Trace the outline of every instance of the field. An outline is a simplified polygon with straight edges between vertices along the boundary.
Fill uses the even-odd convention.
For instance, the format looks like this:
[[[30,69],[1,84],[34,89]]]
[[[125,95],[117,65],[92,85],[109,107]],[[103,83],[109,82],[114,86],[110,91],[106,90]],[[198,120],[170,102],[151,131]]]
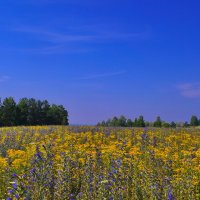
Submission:
[[[175,199],[180,200],[200,200],[200,133],[199,129],[148,129],[108,128],[86,127],[68,127],[56,126],[54,127],[32,127],[4,128],[0,129],[0,199],[60,200],[67,199],[73,200],[77,199],[90,200],[116,200],[125,199],[129,200],[133,199],[144,200],[171,200]]]

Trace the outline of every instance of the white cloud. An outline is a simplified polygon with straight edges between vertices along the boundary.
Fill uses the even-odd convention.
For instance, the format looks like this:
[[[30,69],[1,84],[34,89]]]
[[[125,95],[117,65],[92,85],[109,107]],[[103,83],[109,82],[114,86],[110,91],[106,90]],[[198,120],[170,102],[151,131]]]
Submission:
[[[177,86],[177,87],[179,90],[181,95],[188,98],[200,98],[200,82],[195,82],[197,83],[184,83]]]

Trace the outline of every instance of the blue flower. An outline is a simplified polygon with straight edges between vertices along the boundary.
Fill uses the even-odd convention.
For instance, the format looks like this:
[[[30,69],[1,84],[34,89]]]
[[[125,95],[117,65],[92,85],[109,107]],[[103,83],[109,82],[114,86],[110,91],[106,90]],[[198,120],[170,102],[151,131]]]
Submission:
[[[13,188],[16,189],[18,188],[16,187],[18,187],[16,182],[15,181],[12,185]]]
[[[15,174],[14,172],[12,175],[13,178],[16,178],[17,176],[16,172]]]
[[[168,190],[168,200],[174,200],[174,197],[172,193],[172,189],[170,187]]]
[[[8,194],[13,194],[14,190],[10,190],[9,189]]]

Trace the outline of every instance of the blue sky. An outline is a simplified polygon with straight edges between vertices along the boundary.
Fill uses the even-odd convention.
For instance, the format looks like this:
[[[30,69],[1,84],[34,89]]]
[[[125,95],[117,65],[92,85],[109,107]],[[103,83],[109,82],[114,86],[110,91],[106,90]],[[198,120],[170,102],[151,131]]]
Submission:
[[[12,96],[17,100],[23,97],[33,97],[39,99],[48,99],[50,103],[63,104],[68,109],[70,117],[70,124],[94,124],[115,115],[119,116],[122,114],[128,117],[132,118],[143,114],[146,120],[154,120],[159,114],[163,120],[187,121],[192,114],[199,115],[200,101],[200,38],[199,14],[200,2],[196,0],[191,1],[181,0],[174,1],[170,0],[135,0],[104,0],[98,1],[90,0],[7,0],[1,2],[0,10],[0,94],[2,98]]]

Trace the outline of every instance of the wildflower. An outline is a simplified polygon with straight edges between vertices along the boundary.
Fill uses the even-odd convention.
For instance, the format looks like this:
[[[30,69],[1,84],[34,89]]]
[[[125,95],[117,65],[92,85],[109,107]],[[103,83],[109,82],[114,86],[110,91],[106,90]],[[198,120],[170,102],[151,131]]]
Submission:
[[[14,183],[12,185],[13,188],[16,189],[18,188],[18,186],[15,180]]]
[[[171,186],[168,190],[168,200],[174,200],[174,195],[173,197]]]
[[[9,190],[8,193],[10,195],[14,193],[14,190]]]
[[[13,178],[16,178],[17,176],[16,172],[15,174],[14,172],[12,175]]]

